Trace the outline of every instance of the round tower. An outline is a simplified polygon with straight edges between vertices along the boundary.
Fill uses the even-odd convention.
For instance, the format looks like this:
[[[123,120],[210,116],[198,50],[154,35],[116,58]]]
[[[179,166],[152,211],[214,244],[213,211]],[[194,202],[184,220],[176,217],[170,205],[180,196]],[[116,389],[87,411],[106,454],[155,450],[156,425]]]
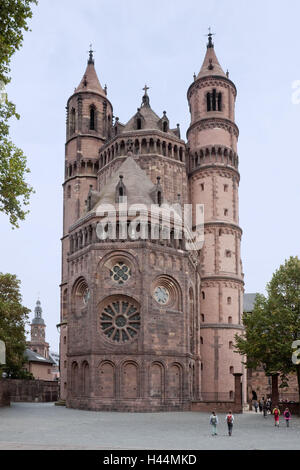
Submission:
[[[239,132],[235,120],[235,111],[236,87],[221,67],[216,56],[211,33],[209,33],[206,56],[198,76],[194,75],[194,82],[190,85],[187,95],[190,108],[191,120],[187,133],[189,152],[188,170],[191,204],[204,204],[204,246],[200,253],[201,285],[200,301],[201,327],[200,337],[202,365],[202,400],[230,400],[234,394],[234,373],[244,372],[240,356],[234,353],[234,338],[236,333],[240,333],[242,329],[243,295],[243,275],[240,255],[241,229],[239,225],[238,196],[239,179],[237,145]]]
[[[65,176],[63,187],[63,226],[62,249],[61,307],[60,332],[60,349],[61,399],[65,399],[67,379],[66,359],[67,349],[67,309],[69,292],[68,287],[67,259],[69,248],[69,228],[85,213],[88,196],[90,191],[97,188],[97,173],[99,169],[99,150],[107,140],[111,138],[113,110],[111,103],[107,98],[106,86],[102,88],[95,69],[93,53],[91,47],[86,69],[81,81],[67,102],[66,113]]]

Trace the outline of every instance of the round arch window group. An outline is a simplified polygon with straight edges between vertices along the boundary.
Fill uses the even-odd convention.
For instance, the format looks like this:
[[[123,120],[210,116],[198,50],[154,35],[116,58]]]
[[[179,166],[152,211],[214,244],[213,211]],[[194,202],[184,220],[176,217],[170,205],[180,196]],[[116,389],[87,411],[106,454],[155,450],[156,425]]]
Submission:
[[[140,310],[137,303],[132,300],[125,297],[117,297],[119,298],[112,299],[105,304],[101,310],[100,317],[100,329],[107,339],[115,343],[126,343],[132,340],[137,336],[140,329],[141,318],[140,315]]]

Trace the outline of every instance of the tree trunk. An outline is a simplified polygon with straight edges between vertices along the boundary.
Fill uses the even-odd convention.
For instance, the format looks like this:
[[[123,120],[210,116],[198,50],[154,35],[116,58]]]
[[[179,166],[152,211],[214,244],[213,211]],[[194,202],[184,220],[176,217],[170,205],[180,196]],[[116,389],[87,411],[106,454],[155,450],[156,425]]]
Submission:
[[[279,374],[278,373],[276,374],[272,374],[272,408],[278,405],[279,398],[278,383],[278,378]]]

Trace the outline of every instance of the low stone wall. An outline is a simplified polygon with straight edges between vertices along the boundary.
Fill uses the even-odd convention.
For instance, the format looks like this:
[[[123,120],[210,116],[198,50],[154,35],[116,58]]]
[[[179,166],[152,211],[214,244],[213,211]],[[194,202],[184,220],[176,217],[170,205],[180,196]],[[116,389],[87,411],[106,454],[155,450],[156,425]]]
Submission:
[[[0,383],[0,407],[9,406],[10,406],[10,396],[9,385],[6,380],[2,380],[1,378]]]
[[[57,401],[59,394],[59,385],[57,381],[30,380],[12,379],[4,379],[3,383],[6,382],[10,394],[11,402],[52,402]]]
[[[229,402],[192,402],[191,407],[191,411],[207,412],[210,413],[214,411],[222,413],[228,413],[228,411],[232,411],[234,413],[242,413],[243,411],[241,405],[235,403],[231,401]]]

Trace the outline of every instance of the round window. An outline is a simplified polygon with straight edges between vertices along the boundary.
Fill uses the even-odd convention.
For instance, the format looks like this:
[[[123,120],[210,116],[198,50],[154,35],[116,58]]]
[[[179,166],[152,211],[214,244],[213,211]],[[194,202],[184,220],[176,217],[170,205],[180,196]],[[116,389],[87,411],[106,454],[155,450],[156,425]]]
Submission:
[[[166,287],[162,286],[157,286],[154,291],[154,297],[156,301],[160,304],[164,305],[168,303],[170,295],[168,290]]]
[[[124,284],[131,276],[131,270],[129,266],[124,263],[120,261],[113,266],[110,271],[110,276],[113,281],[120,285]]]
[[[137,305],[129,300],[121,299],[117,299],[106,304],[100,315],[100,329],[106,337],[112,341],[119,343],[125,343],[136,337],[140,328],[140,313]]]

